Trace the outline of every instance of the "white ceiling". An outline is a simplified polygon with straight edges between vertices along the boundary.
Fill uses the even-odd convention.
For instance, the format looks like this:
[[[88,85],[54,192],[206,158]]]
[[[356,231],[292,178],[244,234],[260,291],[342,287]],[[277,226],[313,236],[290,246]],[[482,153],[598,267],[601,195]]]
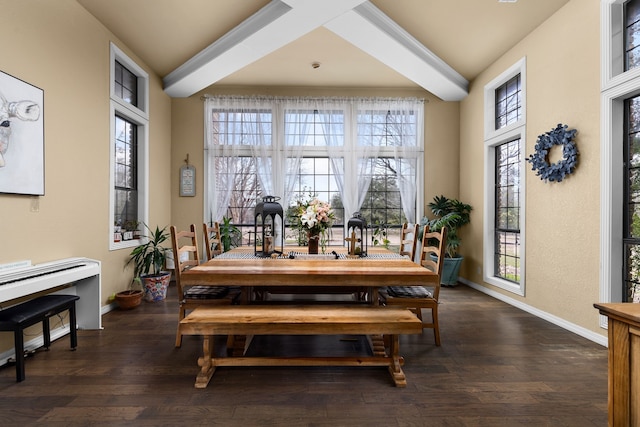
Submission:
[[[165,81],[165,90],[172,96],[188,96],[210,85],[358,87],[409,88],[421,87],[446,100],[462,99],[466,90],[466,81],[473,78],[570,0],[520,0],[516,3],[502,3],[496,0],[164,0],[76,0],[130,48]],[[321,63],[319,68],[312,68],[314,62]]]

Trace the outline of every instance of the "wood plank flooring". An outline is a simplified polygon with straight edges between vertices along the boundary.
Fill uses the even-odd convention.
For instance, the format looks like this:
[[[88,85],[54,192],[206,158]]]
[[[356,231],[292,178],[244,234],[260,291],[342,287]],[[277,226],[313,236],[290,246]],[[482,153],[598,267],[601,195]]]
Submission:
[[[79,347],[74,353],[68,350],[68,336],[55,341],[48,352],[40,351],[26,360],[26,381],[16,384],[14,365],[0,367],[0,418],[3,426],[328,426],[607,426],[607,349],[465,286],[442,289],[440,310],[442,347],[435,347],[431,329],[417,335],[401,337],[400,351],[406,359],[407,388],[395,388],[385,368],[309,367],[219,367],[207,389],[195,389],[196,361],[201,352],[200,339],[186,336],[181,349],[174,349],[177,309],[174,286],[165,302],[145,303],[135,311],[113,311],[103,316],[103,331],[79,331]],[[261,337],[251,342],[251,354],[275,354],[296,348],[298,352],[347,354],[368,349],[361,337]]]

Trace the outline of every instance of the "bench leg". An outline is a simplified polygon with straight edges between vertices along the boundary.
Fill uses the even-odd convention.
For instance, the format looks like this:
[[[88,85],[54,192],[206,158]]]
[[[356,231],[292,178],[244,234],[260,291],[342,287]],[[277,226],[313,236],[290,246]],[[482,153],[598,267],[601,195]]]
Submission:
[[[198,359],[198,364],[201,368],[201,370],[196,377],[195,388],[206,388],[215,370],[215,366],[213,365],[214,345],[214,336],[208,335],[203,336],[203,357]]]
[[[46,317],[42,320],[42,327],[43,335],[44,347],[46,351],[48,351],[51,344],[50,333],[50,324],[49,319],[50,318]]]
[[[14,331],[15,361],[16,359],[16,381],[21,382],[25,380],[25,367],[24,346],[23,329],[18,326]]]
[[[390,345],[389,355],[390,359],[389,371],[396,386],[399,387],[406,387],[406,378],[401,366],[403,363],[403,358],[399,356],[399,335],[389,335]]]
[[[77,325],[76,312],[75,301],[70,305],[69,310],[70,334],[70,348],[74,351],[77,347]]]

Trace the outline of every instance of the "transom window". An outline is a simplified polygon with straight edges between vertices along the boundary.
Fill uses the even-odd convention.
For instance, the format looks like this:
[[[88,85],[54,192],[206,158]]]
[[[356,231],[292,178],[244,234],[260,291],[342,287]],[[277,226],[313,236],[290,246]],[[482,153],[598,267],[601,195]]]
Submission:
[[[638,67],[640,64],[640,0],[631,0],[624,3],[625,27],[625,70],[629,70]]]
[[[116,96],[120,97],[124,101],[129,103],[137,107],[138,105],[138,87],[137,76],[119,62],[115,61],[114,89]]]
[[[521,119],[521,88],[520,75],[519,73],[495,90],[495,129],[500,129],[505,127],[510,124],[515,123]]]

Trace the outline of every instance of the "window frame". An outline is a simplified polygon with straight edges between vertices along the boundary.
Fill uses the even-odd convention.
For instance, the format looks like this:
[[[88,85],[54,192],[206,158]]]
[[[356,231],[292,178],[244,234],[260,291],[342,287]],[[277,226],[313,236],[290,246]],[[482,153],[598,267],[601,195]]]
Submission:
[[[137,125],[137,166],[138,220],[142,223],[148,223],[149,205],[148,195],[149,181],[148,177],[149,165],[149,121],[148,108],[149,76],[143,69],[115,45],[111,42],[110,47],[110,106],[109,110],[110,118],[109,122],[110,128],[110,185],[109,208],[109,250],[115,250],[134,247],[140,244],[140,239],[136,239],[114,242],[115,201],[115,146],[116,142],[115,127],[116,114]],[[119,62],[137,76],[138,90],[138,106],[134,106],[117,95],[115,91],[115,61]]]
[[[623,170],[625,127],[625,100],[640,94],[640,66],[624,72],[624,0],[601,0],[601,100],[600,189],[600,263],[600,301],[604,303],[613,302],[621,302],[623,298],[624,268],[623,232],[624,222],[624,181]],[[599,315],[600,326],[606,329],[608,325],[607,316]]]
[[[341,158],[344,163],[344,176],[357,176],[356,163],[363,154],[364,150],[359,145],[359,140],[355,135],[358,124],[356,118],[356,107],[354,102],[339,107],[344,113],[345,121],[343,125],[345,136],[350,135],[343,144],[335,149],[333,155]],[[272,107],[274,124],[272,126],[272,144],[265,150],[272,156],[275,170],[282,170],[287,157],[286,138],[279,138],[275,136],[275,128],[284,128],[284,123],[279,122],[285,115],[285,111],[291,107],[287,102],[276,102]],[[420,109],[422,116],[417,119],[416,126],[416,147],[409,147],[404,150],[415,159],[417,165],[416,176],[417,182],[423,182],[424,172],[424,123],[423,119],[424,110]],[[332,156],[325,145],[309,145],[302,147],[303,158],[331,158]],[[203,217],[208,221],[211,202],[208,187],[213,184],[210,179],[205,178],[204,204]],[[396,148],[392,146],[379,146],[377,157],[385,157],[394,158]],[[423,194],[418,187],[416,194],[416,201],[415,212],[416,218],[422,218]],[[235,156],[251,155],[253,149],[249,146],[237,146]],[[212,173],[212,162],[205,160],[205,177]],[[344,211],[344,226],[346,231],[346,224],[352,213]],[[210,120],[210,110],[205,106],[204,116],[206,120]],[[209,156],[205,137],[205,159]],[[283,184],[278,181],[274,178],[275,184]],[[249,103],[247,107],[254,108]],[[279,190],[275,190],[276,196]],[[248,97],[247,102],[251,102]]]
[[[497,287],[521,296],[525,296],[526,284],[526,238],[525,234],[526,226],[526,162],[523,154],[526,148],[526,58],[522,58],[484,87],[485,117],[484,162],[485,166],[484,177],[484,188],[483,259],[483,281]],[[517,139],[520,141],[521,160],[520,165],[520,216],[519,220],[520,230],[520,282],[515,282],[500,278],[494,275],[495,258],[496,214],[495,186],[496,180],[496,147]],[[521,91],[521,112],[520,119],[499,129],[495,129],[496,118],[495,97],[495,90],[520,73]]]

